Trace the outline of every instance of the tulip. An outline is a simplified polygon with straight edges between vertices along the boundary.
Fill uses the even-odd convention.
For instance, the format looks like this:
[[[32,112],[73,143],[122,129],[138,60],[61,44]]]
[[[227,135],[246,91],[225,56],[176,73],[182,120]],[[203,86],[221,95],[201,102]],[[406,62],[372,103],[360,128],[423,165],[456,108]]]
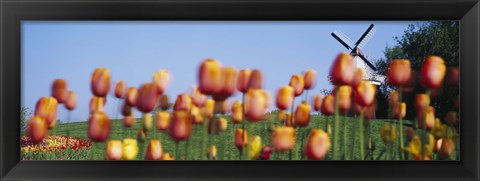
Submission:
[[[56,100],[57,98],[58,103],[64,103],[67,101],[68,97],[67,82],[63,79],[55,79],[52,85],[52,98],[53,96]]]
[[[445,121],[448,125],[453,126],[457,123],[457,113],[454,111],[449,111],[446,116]]]
[[[251,72],[251,73],[248,85],[247,91],[248,93],[248,89],[262,89],[263,87],[263,75],[261,71],[256,69]]]
[[[182,94],[178,95],[173,108],[175,111],[179,111],[181,110],[185,111],[189,111],[191,107],[192,103],[191,97],[187,94]]]
[[[135,87],[131,87],[127,89],[126,102],[129,106],[133,107],[136,106],[137,101],[138,97],[138,91]]]
[[[295,144],[296,137],[295,133],[295,129],[292,127],[282,126],[284,127],[277,127],[273,129],[271,143],[275,150],[280,151],[286,151],[292,149]]]
[[[441,57],[435,56],[430,56],[425,59],[421,69],[420,83],[427,88],[430,89],[436,88],[440,86],[444,78],[446,71],[446,67],[444,61]]]
[[[151,139],[153,140],[150,140],[147,147],[147,151],[145,157],[146,160],[161,160],[163,152],[163,149],[160,140],[155,139]]]
[[[115,91],[114,93],[115,97],[120,99],[124,97],[126,93],[126,83],[123,81],[117,81],[115,87]]]
[[[402,102],[403,103],[399,103],[395,104],[394,109],[394,118],[399,119],[403,119],[406,115],[406,103]]]
[[[131,115],[127,115],[129,116],[125,116],[123,119],[123,125],[126,127],[132,127],[135,122],[135,118]]]
[[[231,67],[225,67],[227,68],[222,68],[222,71],[220,88],[217,92],[213,94],[213,98],[218,101],[222,101],[231,96],[235,93],[236,87],[236,79],[237,73],[235,68]]]
[[[138,147],[137,140],[129,138],[123,140],[122,158],[125,160],[134,160],[137,156],[139,148]]]
[[[376,88],[374,85],[367,81],[363,81],[359,83],[359,84],[355,89],[355,102],[359,105],[363,107],[366,107],[372,104],[374,101],[375,100]],[[347,99],[346,96],[345,99]]]
[[[104,68],[97,68],[93,73],[91,79],[91,89],[93,94],[98,97],[104,97],[108,94],[110,87],[110,74],[108,69]]]
[[[103,112],[104,110],[105,103],[106,98],[102,97],[98,97],[94,96],[90,99],[90,113],[97,112]]]
[[[28,135],[34,143],[38,143],[42,141],[47,136],[48,132],[48,126],[47,122],[43,117],[35,115],[28,121],[27,131]]]
[[[236,85],[239,92],[246,93],[249,87],[249,83],[252,71],[253,70],[247,69],[242,69],[241,71],[240,69],[237,80],[237,85]]]
[[[323,103],[322,100],[323,102],[323,96],[318,94],[319,95],[315,95],[313,99],[313,106],[315,111],[320,111],[321,109],[321,107]]]
[[[414,160],[422,160],[422,155],[421,151],[422,146],[420,138],[417,136],[415,136],[410,143],[408,147],[405,148],[405,151],[409,152]],[[428,160],[430,159],[430,155],[434,149],[435,141],[433,137],[434,136],[429,135],[429,142],[426,146],[425,144],[425,158],[424,156],[423,160]]]
[[[364,80],[363,78],[364,76],[364,70],[361,68],[356,68],[354,73],[354,77],[350,85],[352,86],[350,87],[357,87],[360,82]]]
[[[170,125],[170,113],[168,112],[163,111],[159,111],[158,113],[157,111],[156,121],[156,125],[158,130],[163,130],[163,131],[167,130]]]
[[[388,83],[393,86],[397,86],[398,87],[407,85],[411,78],[411,67],[410,60],[406,59],[396,59],[390,61],[388,70],[387,75]]]
[[[169,101],[169,97],[166,95],[162,95],[160,98],[160,108],[165,111],[169,109],[171,105],[170,105]]]
[[[209,121],[208,126],[208,133],[211,134],[212,132],[212,128],[213,130],[215,126],[216,128],[213,133],[218,134],[220,132],[226,131],[226,130],[228,126],[228,122],[225,118],[221,117],[220,117],[213,121]],[[213,124],[215,125],[212,125]]]
[[[406,129],[407,137],[408,141],[411,141],[416,135],[416,133],[414,129],[415,128],[409,127]]]
[[[67,93],[68,97],[67,95],[67,100],[64,102],[65,104],[66,109],[70,111],[75,109],[77,104],[77,95],[72,91],[68,91]]]
[[[199,87],[194,86],[193,85],[191,94],[192,102],[193,104],[199,107],[200,107],[204,106],[206,101],[207,101],[208,97],[206,95],[202,94],[198,88]]]
[[[338,86],[340,87],[336,87],[334,93],[337,94],[338,92],[338,102],[339,110],[342,112],[346,112],[350,109],[351,105],[351,100],[352,88],[349,86]],[[370,90],[369,92],[365,94],[371,94]],[[368,99],[367,97],[366,101]],[[363,91],[366,92],[368,91]],[[358,92],[357,90],[356,92]]]
[[[122,158],[122,142],[119,140],[111,140],[107,142],[106,149],[106,159],[109,160],[121,160]]]
[[[329,134],[320,129],[313,129],[310,133],[308,139],[307,138],[307,143],[305,147],[305,153],[309,159],[314,160],[320,160],[324,159],[331,146],[331,142]]]
[[[46,120],[49,129],[50,129],[54,127],[56,123],[57,109],[58,104],[56,99],[52,97],[41,97],[37,102],[35,111],[35,115],[38,116],[39,116]]]
[[[151,131],[153,126],[153,118],[151,114],[144,114],[143,119],[143,127],[145,131]]]
[[[439,139],[444,137],[446,135],[447,131],[447,125],[441,123],[439,119],[437,118],[435,121],[435,123],[433,127],[430,131],[430,132],[434,137],[435,139]]]
[[[384,124],[380,131],[380,134],[383,141],[387,143],[393,143],[393,141],[395,141],[397,137],[397,132],[394,124],[388,124],[390,125]]]
[[[88,123],[88,135],[91,140],[98,142],[102,142],[108,139],[110,135],[111,129],[111,125],[109,117],[108,117],[105,113],[101,112],[96,111],[98,112],[93,112],[90,116]]]
[[[174,111],[172,121],[169,128],[169,132],[171,137],[176,141],[180,141],[188,139],[191,134],[192,128],[192,123],[189,119],[189,115],[187,111]]]
[[[394,90],[390,92],[389,95],[388,99],[389,101],[389,105],[392,106],[393,106],[399,103],[400,102],[399,93],[396,91]]]
[[[451,156],[453,152],[455,149],[455,144],[453,140],[449,139],[445,139],[444,141],[443,139],[439,152],[440,159],[445,159]]]
[[[217,104],[215,104],[215,112],[219,114],[225,114],[229,112],[230,110],[230,106],[228,100],[225,100],[217,102]]]
[[[405,93],[412,93],[417,83],[417,77],[418,77],[416,72],[412,70],[411,73],[410,79],[405,86],[402,87],[402,92]]]
[[[164,153],[161,158],[161,160],[174,160],[174,156],[172,154],[168,153]]]
[[[159,70],[155,72],[153,76],[153,84],[155,85],[158,96],[159,95],[163,94],[168,86],[170,81],[169,71],[167,70]]]
[[[460,72],[458,67],[450,67],[448,71],[446,83],[448,84],[446,85],[453,86],[458,86],[459,84],[459,82]]]
[[[425,110],[430,104],[430,97],[426,94],[417,94],[416,97],[415,103],[417,111],[417,112],[421,112]]]
[[[295,123],[295,121],[293,117],[294,115],[291,113],[287,114],[286,115],[285,126],[293,127],[297,126],[293,123]]]
[[[128,116],[132,114],[132,110],[131,106],[128,105],[127,102],[124,102],[122,106],[122,115],[124,116]]]
[[[435,110],[432,106],[428,106],[425,111],[423,111],[417,112],[418,116],[417,115],[418,125],[421,127],[425,126],[424,125],[424,121],[426,124],[426,129],[428,129],[428,130],[434,127],[435,123]]]
[[[260,155],[259,160],[269,160],[270,158],[270,154],[271,156],[272,151],[271,147],[267,146],[265,146],[262,151]]]
[[[350,54],[346,53],[340,53],[336,58],[333,63],[332,65],[329,73],[330,77],[329,77],[332,84],[337,85],[350,85],[353,80],[354,77],[355,67],[353,60],[353,58]]]
[[[314,70],[313,70],[310,69],[305,71],[303,76],[304,78],[304,89],[309,90],[315,87],[317,77],[317,72]]]
[[[207,118],[211,118],[213,116],[215,107],[215,101],[212,99],[208,99],[206,102],[205,106],[203,108],[203,113]]]
[[[256,160],[260,155],[260,153],[262,149],[261,137],[260,136],[256,136],[251,140],[249,141],[250,145],[249,144],[247,148],[250,150],[246,153],[248,153],[248,158],[251,160]]]
[[[203,94],[212,95],[220,91],[221,86],[222,74],[221,63],[216,60],[212,59],[208,59],[204,61],[201,63],[198,74],[199,88],[200,90]]]
[[[287,114],[285,110],[279,110],[278,112],[278,116],[277,114],[279,120],[282,122],[285,122],[287,119]]]
[[[203,122],[203,116],[202,116],[200,108],[194,105],[192,105],[190,112],[190,117],[193,124],[202,124]]]
[[[217,157],[217,147],[215,145],[211,145],[213,146],[208,147],[207,152],[207,157],[212,159],[216,159]]]
[[[146,139],[147,134],[145,129],[144,128],[140,128],[137,133],[137,139],[138,141],[143,143]]]
[[[235,147],[236,145],[237,149],[242,150],[244,146],[245,147],[246,147],[248,143],[248,131],[243,129],[236,129],[235,136]]]
[[[294,95],[295,91],[294,88],[290,86],[282,86],[278,91],[277,95],[276,104],[279,109],[284,110],[288,109],[291,105],[292,105],[295,94]]]
[[[308,124],[310,120],[310,113],[311,109],[309,104],[308,104],[304,101],[296,108],[295,113],[295,125],[301,127],[306,127]]]
[[[156,88],[157,89],[153,83],[145,83],[139,88],[138,93],[137,101],[135,105],[136,105],[137,109],[145,113],[151,112],[155,107],[157,103],[158,97]]]
[[[294,96],[296,97],[302,94],[304,90],[304,79],[302,75],[294,74],[296,75],[292,75],[289,85],[294,89]]]
[[[246,106],[245,114],[246,118],[251,121],[256,122],[262,120],[264,115],[265,115],[267,101],[262,89],[249,89],[246,95],[245,108]]]
[[[237,101],[234,101],[232,105],[232,109],[231,118],[233,122],[237,124],[242,122],[243,120],[243,105],[240,101],[236,100]]]
[[[333,95],[328,95],[324,97],[321,108],[321,113],[328,116],[333,115],[335,111],[335,99]]]

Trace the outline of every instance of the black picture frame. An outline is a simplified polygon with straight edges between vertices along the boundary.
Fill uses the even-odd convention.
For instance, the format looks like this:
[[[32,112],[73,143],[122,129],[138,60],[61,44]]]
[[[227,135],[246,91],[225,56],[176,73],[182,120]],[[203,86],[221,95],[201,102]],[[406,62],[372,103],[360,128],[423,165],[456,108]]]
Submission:
[[[480,163],[479,136],[479,102],[480,22],[480,2],[476,0],[363,0],[359,1],[347,0],[255,0],[240,1],[236,0],[142,0],[138,1],[128,0],[109,1],[105,0],[0,0],[0,42],[0,159],[0,180],[97,180],[101,179],[112,180],[146,180],[150,179],[183,180],[351,180],[479,180]],[[460,161],[279,161],[166,161],[162,162],[132,161],[19,161],[19,136],[20,98],[21,22],[25,20],[275,20],[452,20],[460,20],[460,58],[461,76],[460,93],[461,97],[460,124],[461,132]]]

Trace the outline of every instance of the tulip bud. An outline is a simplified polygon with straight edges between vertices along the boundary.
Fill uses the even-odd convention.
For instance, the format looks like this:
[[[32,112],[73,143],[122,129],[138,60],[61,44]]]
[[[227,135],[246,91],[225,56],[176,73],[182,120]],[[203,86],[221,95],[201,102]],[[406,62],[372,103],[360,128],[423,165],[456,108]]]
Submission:
[[[241,123],[243,120],[243,104],[239,101],[237,100],[233,102],[232,107],[232,111],[231,118],[233,122],[237,124],[237,123]]]
[[[212,95],[218,92],[221,88],[221,78],[222,74],[221,63],[216,60],[212,59],[208,59],[204,61],[203,61],[199,69],[199,74],[198,78],[199,84],[199,88],[200,90],[203,94]]]
[[[125,160],[134,160],[137,156],[139,148],[138,147],[137,140],[129,138],[123,140],[122,158]]]
[[[153,76],[153,82],[156,88],[157,94],[160,95],[164,93],[169,84],[170,80],[169,71],[167,70],[159,70],[155,72]]]
[[[252,71],[249,69],[243,69],[239,71],[239,74],[237,80],[237,88],[240,92],[245,93],[246,93],[249,87],[248,86],[250,79]]]
[[[248,153],[248,158],[251,160],[256,160],[260,155],[260,153],[262,149],[261,137],[260,136],[256,136],[251,140],[249,141],[250,145],[249,144],[247,148],[250,150],[246,153]]]
[[[310,113],[311,109],[309,104],[308,104],[304,101],[296,108],[295,113],[295,125],[301,127],[306,127],[308,124],[310,120]]]
[[[397,60],[392,60],[390,61],[388,70],[387,75],[388,83],[393,86],[403,86],[407,85],[411,78],[411,67],[410,60],[406,59],[395,59]]]
[[[451,156],[453,152],[455,149],[455,144],[453,140],[449,139],[444,139],[442,142],[441,147],[439,151],[440,160],[441,159],[445,159]]]
[[[291,86],[294,90],[294,95],[295,97],[301,95],[303,93],[304,89],[304,79],[302,75],[295,74],[294,76],[293,74],[290,80],[289,86]]]
[[[206,95],[202,94],[198,88],[199,87],[193,86],[192,89],[191,97],[192,99],[192,103],[197,106],[200,107],[204,106],[206,101],[207,101],[208,97]]]
[[[48,126],[47,122],[43,117],[34,115],[28,122],[27,129],[27,131],[28,135],[34,143],[38,143],[42,141],[47,136],[48,132]]]
[[[98,97],[104,97],[108,94],[110,87],[110,74],[107,68],[97,68],[93,73],[91,79],[91,89],[93,94]]]
[[[135,107],[137,102],[138,96],[138,91],[135,87],[131,87],[127,89],[126,102],[129,106],[134,107]]]
[[[309,90],[315,87],[317,77],[317,72],[314,70],[309,69],[304,72],[304,89]]]
[[[208,147],[207,152],[207,157],[214,160],[217,158],[217,147],[215,145],[211,145],[213,146]]]
[[[400,102],[399,97],[399,93],[396,91],[394,90],[390,92],[389,95],[388,100],[389,98],[389,105],[392,106],[393,106],[399,103]]]
[[[406,103],[402,102],[403,103],[399,103],[395,104],[394,109],[394,118],[399,119],[403,119],[406,115]]]
[[[425,125],[423,124],[426,123],[426,128],[429,130],[434,127],[435,123],[435,109],[431,106],[430,106],[426,108],[426,110],[418,112],[417,113],[418,116],[417,117],[419,127],[421,128]]]
[[[203,108],[203,113],[207,118],[211,118],[213,116],[215,107],[215,101],[212,99],[208,99],[206,102],[205,106]]]
[[[265,115],[267,101],[262,89],[249,89],[246,95],[245,108],[246,108],[245,113],[246,118],[252,122],[256,122],[262,120],[264,115]]]
[[[214,94],[213,95],[214,100],[221,101],[222,101],[231,96],[235,93],[236,87],[236,79],[237,73],[235,68],[231,67],[225,67],[227,68],[222,68],[221,82],[219,91]]]
[[[415,128],[409,127],[406,129],[407,136],[407,140],[410,141],[416,136],[416,133],[414,129]]]
[[[138,93],[137,101],[135,105],[136,105],[137,109],[145,113],[151,112],[155,107],[157,103],[158,97],[157,90],[156,86],[152,83],[145,83],[139,88]]]
[[[374,101],[375,100],[376,88],[374,85],[367,81],[363,81],[359,83],[359,84],[355,89],[355,102],[359,105],[363,107],[366,107],[372,104]]]
[[[351,105],[351,100],[352,88],[349,86],[338,86],[340,87],[336,87],[334,93],[337,94],[337,93],[339,94],[338,101],[339,110],[342,112],[346,112],[350,109]]]
[[[143,119],[143,127],[145,131],[151,131],[153,126],[153,118],[151,114],[144,114]]]
[[[441,57],[435,56],[430,56],[425,59],[421,69],[420,83],[424,86],[429,89],[436,88],[440,86],[444,78],[446,71],[446,67],[444,61]]]
[[[290,86],[282,86],[278,91],[277,95],[276,104],[279,109],[284,110],[289,108],[292,104],[294,98],[295,92],[294,88]]]
[[[162,156],[161,160],[174,160],[174,156],[172,154],[168,153],[164,153]]]
[[[265,146],[262,151],[260,155],[259,160],[269,160],[270,156],[272,152],[272,150],[270,146]]]
[[[117,81],[115,87],[114,93],[115,97],[120,99],[124,97],[126,93],[126,83],[123,81]]]
[[[138,141],[143,143],[146,139],[146,130],[144,128],[140,128],[137,133],[137,139]]]
[[[457,113],[455,111],[452,111],[448,112],[446,116],[445,121],[448,125],[452,126],[456,125],[457,121]]]
[[[160,98],[160,105],[161,109],[165,111],[169,109],[171,105],[170,105],[169,101],[169,97],[166,95],[162,95]]]
[[[53,82],[52,87],[52,98],[53,96],[56,100],[57,98],[58,103],[65,103],[68,98],[67,82],[63,79],[57,79]]]
[[[256,69],[251,72],[251,73],[248,85],[247,93],[248,91],[248,89],[262,89],[263,87],[263,75],[261,71]]]
[[[323,96],[319,94],[317,95],[315,95],[313,99],[313,106],[315,111],[320,111],[321,109],[323,98]]]
[[[99,142],[103,142],[109,138],[111,131],[111,125],[109,117],[104,113],[102,112],[95,112],[90,115],[90,117],[88,123],[88,134],[89,138],[93,141]]]
[[[330,81],[335,85],[350,85],[354,77],[355,67],[353,60],[353,58],[350,54],[346,53],[340,53],[336,58],[333,63],[329,73],[330,77]]]
[[[194,105],[192,105],[190,112],[190,117],[193,124],[202,124],[203,122],[203,116],[202,116],[200,108]]]
[[[38,116],[39,116],[46,120],[49,129],[50,129],[54,127],[56,123],[57,109],[58,104],[56,99],[52,97],[41,97],[37,102],[35,111],[35,115]]]
[[[321,113],[326,116],[333,115],[335,111],[335,99],[333,95],[328,95],[324,97],[321,108]]]
[[[329,136],[328,133],[327,133],[320,129],[313,129],[310,133],[308,139],[307,138],[307,143],[305,147],[305,153],[309,159],[314,160],[320,160],[324,159],[331,146],[331,141]]]
[[[128,116],[132,114],[132,109],[125,101],[122,106],[122,115],[124,116]]]
[[[421,112],[425,110],[430,104],[430,97],[426,94],[417,94],[416,97],[415,103],[417,111],[417,112]]]
[[[450,67],[448,71],[446,83],[448,84],[446,85],[453,86],[458,86],[459,84],[459,82],[460,72],[458,67]]]
[[[66,109],[70,111],[75,109],[77,104],[77,95],[72,91],[68,91],[67,93],[68,97],[67,95],[67,100],[64,102],[65,104]]]
[[[383,141],[387,143],[392,143],[396,140],[397,136],[396,128],[394,124],[388,124],[390,125],[384,124],[380,131],[381,131],[380,134]]]
[[[151,139],[153,140],[150,140],[147,147],[147,151],[145,157],[146,160],[161,160],[163,152],[163,149],[160,140],[155,139]]]
[[[271,141],[272,145],[276,151],[286,151],[292,149],[295,144],[296,137],[295,133],[295,129],[292,127],[282,126],[284,127],[277,127],[273,129],[272,135],[272,139]]]
[[[104,110],[105,102],[106,102],[104,97],[99,97],[93,96],[90,100],[89,106],[90,108],[90,113],[97,112],[103,112]]]
[[[236,129],[235,136],[235,147],[236,145],[237,149],[242,150],[244,146],[245,147],[246,147],[248,143],[248,131],[243,129]]]
[[[157,111],[156,121],[156,125],[158,130],[163,130],[163,131],[167,130],[170,125],[170,113],[168,112],[163,111],[159,111],[158,113]]]
[[[352,86],[350,87],[357,87],[360,82],[363,81],[364,74],[364,70],[361,68],[356,68],[354,73],[354,77],[350,85]]]
[[[189,111],[192,104],[192,102],[191,97],[187,94],[181,94],[179,95],[178,95],[173,108],[176,111],[181,111],[179,110]]]
[[[123,118],[123,125],[126,127],[132,127],[135,122],[135,120],[134,116],[130,115],[126,116]]]
[[[107,142],[106,149],[106,159],[109,160],[121,160],[122,158],[122,142],[119,140],[111,140]]]
[[[189,115],[187,111],[174,111],[172,121],[169,128],[169,132],[171,137],[176,141],[180,141],[188,139],[191,134],[192,128],[192,123],[189,119]]]

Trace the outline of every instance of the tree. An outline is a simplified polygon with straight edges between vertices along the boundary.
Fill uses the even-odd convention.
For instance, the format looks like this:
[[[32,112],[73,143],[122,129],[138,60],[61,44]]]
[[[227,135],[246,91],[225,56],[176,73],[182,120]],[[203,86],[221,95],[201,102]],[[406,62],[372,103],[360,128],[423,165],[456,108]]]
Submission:
[[[31,117],[32,113],[32,111],[30,111],[28,107],[21,106],[23,107],[21,107],[20,118],[20,129],[23,130],[26,128],[26,123],[28,118]]]

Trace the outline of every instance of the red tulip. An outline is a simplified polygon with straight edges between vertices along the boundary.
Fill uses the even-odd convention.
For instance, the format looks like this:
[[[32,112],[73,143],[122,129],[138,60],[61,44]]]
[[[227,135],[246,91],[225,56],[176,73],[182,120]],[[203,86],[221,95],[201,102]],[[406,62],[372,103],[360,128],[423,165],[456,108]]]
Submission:
[[[263,75],[261,71],[256,69],[251,72],[251,73],[248,85],[248,89],[259,89],[263,88]],[[248,93],[248,90],[247,91]]]
[[[320,111],[321,109],[321,107],[323,103],[323,96],[319,94],[317,95],[315,95],[313,99],[313,103],[314,107],[313,105],[315,111]]]
[[[324,159],[331,146],[331,141],[328,133],[327,133],[320,129],[315,129],[310,132],[305,149],[305,153],[309,159],[314,160],[320,160]]]
[[[353,61],[353,57],[350,54],[346,53],[340,53],[336,58],[333,63],[329,73],[330,77],[330,81],[335,85],[350,85],[354,77],[355,70],[355,66]]]
[[[35,115],[38,116],[39,116],[46,120],[49,129],[50,129],[54,127],[56,123],[57,110],[58,104],[56,99],[52,97],[41,97],[37,102],[35,111]]]
[[[122,106],[122,115],[124,116],[128,116],[132,114],[132,108],[128,105],[126,101],[125,101]]]
[[[235,147],[236,145],[237,149],[242,150],[244,146],[245,147],[246,147],[248,142],[248,131],[243,129],[236,129],[235,136]]]
[[[221,63],[216,60],[212,59],[208,59],[203,62],[202,63],[199,69],[199,77],[198,75],[199,87],[200,91],[204,94],[211,95],[216,93],[220,90],[221,86],[221,76],[222,74]]]
[[[134,107],[135,107],[137,102],[138,96],[138,91],[135,87],[131,87],[127,89],[126,102],[129,106]]]
[[[77,95],[72,91],[68,91],[67,94],[68,94],[67,99],[64,103],[65,103],[65,105],[66,109],[70,111],[76,108],[77,102]]]
[[[115,97],[120,99],[124,97],[126,93],[126,83],[123,81],[118,81],[115,86],[115,91],[114,93]]]
[[[333,115],[335,111],[335,99],[333,95],[328,95],[324,97],[321,108],[321,113],[324,115],[328,115],[326,116]]]
[[[304,101],[296,108],[294,117],[295,125],[301,127],[306,127],[308,124],[310,120],[310,115],[311,109],[309,104],[308,104]]]
[[[155,72],[153,78],[153,84],[155,85],[157,92],[158,95],[160,95],[164,93],[169,84],[170,80],[169,71],[167,70],[159,70]]]
[[[192,101],[191,97],[187,94],[181,94],[179,95],[178,95],[173,108],[176,111],[181,111],[179,110],[189,111],[192,105]]]
[[[28,121],[27,130],[28,135],[34,143],[38,143],[42,141],[47,136],[48,132],[48,125],[46,121],[43,117],[39,116],[34,116]]]
[[[376,88],[374,85],[367,81],[363,81],[359,83],[359,84],[355,89],[355,102],[359,105],[363,107],[365,107],[371,105],[374,101],[375,100]]]
[[[249,89],[246,95],[245,106],[246,110],[245,111],[245,115],[247,119],[254,122],[262,120],[266,110],[267,100],[267,99],[262,89]]]
[[[407,85],[411,78],[411,69],[410,60],[406,59],[398,59],[394,60],[391,60],[390,62],[388,71],[387,76],[388,82],[390,85],[397,86],[403,86]]]
[[[453,86],[458,86],[459,84],[460,71],[458,67],[450,67],[448,71],[446,83],[448,84],[446,85]]]
[[[199,87],[193,86],[192,89],[191,97],[192,99],[192,103],[197,106],[200,107],[204,106],[206,101],[207,101],[208,97],[206,95],[202,94],[198,88]]]
[[[166,95],[162,95],[160,98],[160,106],[163,111],[164,109],[164,111],[169,109],[171,105],[170,106],[169,97]]]
[[[310,69],[305,71],[303,76],[304,78],[304,89],[309,90],[315,87],[316,83],[317,76],[317,72],[314,70],[313,70]]]
[[[289,85],[294,89],[294,95],[297,96],[301,95],[303,93],[304,89],[304,80],[302,75],[301,75],[295,74],[297,75],[292,75]]]
[[[119,140],[111,140],[107,142],[106,149],[106,156],[107,160],[121,160],[122,158],[122,151],[123,147],[122,146],[122,142]]]
[[[188,139],[190,137],[192,129],[192,123],[189,119],[189,116],[187,111],[174,111],[172,121],[169,128],[169,132],[171,137],[176,141],[180,141]]]
[[[357,87],[360,82],[364,80],[363,78],[364,76],[364,70],[360,68],[356,68],[354,73],[354,77],[350,85],[353,87]]]
[[[93,94],[98,97],[104,97],[108,94],[110,87],[110,74],[107,68],[97,68],[93,73],[91,79],[91,89]]]
[[[431,89],[436,88],[440,86],[444,78],[446,71],[446,67],[444,61],[441,57],[435,56],[430,56],[425,59],[425,60],[421,69],[420,83],[427,88]]]
[[[253,70],[247,69],[243,69],[241,70],[240,70],[238,75],[237,82],[237,88],[240,92],[245,93],[246,93],[249,87],[249,83],[252,71]]]
[[[150,140],[147,147],[147,151],[145,157],[146,160],[161,160],[163,152],[163,149],[160,140],[155,139],[151,139],[153,140]]]
[[[155,107],[157,103],[158,97],[157,90],[156,86],[152,83],[145,83],[139,88],[138,93],[137,101],[135,105],[136,105],[137,109],[145,113],[151,112]]]
[[[129,116],[125,116],[123,119],[123,125],[126,127],[132,127],[135,122],[135,119],[133,115],[127,115]]]
[[[98,111],[91,114],[89,119],[88,126],[88,135],[90,139],[97,142],[101,142],[105,141],[109,138],[111,130],[111,125],[109,117],[104,113],[102,112],[98,112]]]
[[[278,91],[277,95],[276,104],[279,109],[283,110],[287,109],[292,105],[295,94],[295,91],[293,87],[289,86],[282,86]]]
[[[99,112],[103,112],[104,110],[105,102],[106,102],[104,97],[99,97],[93,96],[90,100],[89,106],[90,108],[90,113],[97,112],[97,111]]]
[[[57,98],[58,103],[65,103],[68,98],[67,82],[63,79],[57,79],[53,82],[52,87],[52,98],[53,96],[56,100]]]
[[[235,93],[236,87],[236,79],[237,73],[235,68],[231,67],[224,67],[226,68],[222,68],[222,72],[221,79],[220,88],[217,92],[213,94],[213,98],[218,101],[222,101],[231,96]]]

